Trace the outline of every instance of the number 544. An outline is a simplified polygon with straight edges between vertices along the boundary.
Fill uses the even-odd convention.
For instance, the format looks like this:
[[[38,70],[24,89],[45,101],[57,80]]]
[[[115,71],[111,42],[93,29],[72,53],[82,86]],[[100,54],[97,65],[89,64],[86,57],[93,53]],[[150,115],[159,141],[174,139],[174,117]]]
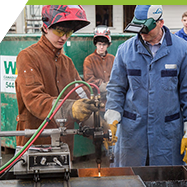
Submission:
[[[14,82],[6,82],[6,88],[14,88],[15,84],[14,86]]]

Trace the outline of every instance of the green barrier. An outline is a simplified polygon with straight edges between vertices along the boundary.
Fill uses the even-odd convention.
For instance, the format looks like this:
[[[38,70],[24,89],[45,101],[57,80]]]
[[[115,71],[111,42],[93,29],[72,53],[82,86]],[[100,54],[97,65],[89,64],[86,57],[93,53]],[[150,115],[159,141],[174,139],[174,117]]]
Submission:
[[[0,44],[1,81],[1,131],[12,131],[16,130],[17,123],[16,119],[18,112],[14,81],[17,75],[16,66],[16,57],[20,51],[33,44],[37,42],[40,38],[42,34],[7,34],[3,40]],[[94,52],[95,48],[93,44],[93,34],[73,34],[68,40],[64,46],[64,53],[72,59],[74,63],[77,70],[82,78],[83,72],[83,64],[85,57]],[[77,135],[75,135],[74,144],[74,157],[77,157],[94,153],[95,151],[94,145],[90,139]],[[112,39],[112,45],[108,48],[108,52],[115,55],[117,50],[118,46],[126,40],[133,36],[132,34],[114,34],[116,35],[111,35]],[[6,147],[15,148],[16,144],[15,137],[2,137],[2,146]],[[79,128],[77,124],[75,124],[75,128]]]
[[[16,127],[17,123],[16,119],[18,112],[17,102],[16,97],[14,85],[14,82],[16,75],[15,76],[16,70],[16,63],[15,61],[16,57],[20,51],[38,41],[40,37],[40,35],[15,35],[12,34],[5,36],[4,40],[0,43],[0,52],[1,60],[0,58],[1,66],[1,82],[5,83],[5,89],[7,90],[2,89],[3,85],[1,85],[1,130],[4,131],[12,131],[16,130]],[[15,148],[16,146],[16,138],[14,137],[3,137],[1,138],[2,142],[1,141],[2,146],[10,148]],[[4,75],[2,75],[2,70],[5,70]]]

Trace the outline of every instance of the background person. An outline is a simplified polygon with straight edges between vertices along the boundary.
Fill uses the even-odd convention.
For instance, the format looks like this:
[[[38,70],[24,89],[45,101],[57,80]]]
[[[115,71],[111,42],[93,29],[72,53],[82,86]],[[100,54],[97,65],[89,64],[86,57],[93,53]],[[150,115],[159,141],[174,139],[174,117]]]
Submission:
[[[161,5],[137,5],[134,12],[134,18],[124,31],[137,32],[138,34],[120,45],[117,52],[111,74],[110,80],[107,86],[107,98],[105,118],[107,122],[111,124],[115,121],[118,121],[116,134],[118,140],[114,147],[114,162],[113,167],[137,166],[154,165],[182,165],[183,153],[187,145],[187,135],[183,136],[184,132],[187,128],[187,49],[187,43],[176,36],[170,33],[169,29],[164,25],[163,14],[163,10]]]
[[[187,12],[183,13],[181,21],[184,27],[182,29],[175,33],[176,35],[182,38],[187,41]]]
[[[105,103],[106,103],[106,87],[109,80],[112,67],[114,59],[113,55],[108,53],[107,50],[111,43],[111,40],[110,31],[108,27],[104,25],[100,25],[95,28],[93,42],[96,47],[95,51],[84,59],[83,68],[84,80],[89,83],[92,83],[96,84],[99,88],[101,92],[101,101]],[[101,109],[101,112],[100,112],[103,117],[105,109]]]

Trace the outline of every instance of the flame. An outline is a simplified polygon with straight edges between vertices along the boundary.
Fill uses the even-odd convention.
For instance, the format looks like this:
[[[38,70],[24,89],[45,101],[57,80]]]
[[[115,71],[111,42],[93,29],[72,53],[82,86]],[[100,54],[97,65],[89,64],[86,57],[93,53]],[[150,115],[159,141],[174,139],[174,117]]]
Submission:
[[[101,177],[101,173],[99,171],[98,173],[98,177]]]

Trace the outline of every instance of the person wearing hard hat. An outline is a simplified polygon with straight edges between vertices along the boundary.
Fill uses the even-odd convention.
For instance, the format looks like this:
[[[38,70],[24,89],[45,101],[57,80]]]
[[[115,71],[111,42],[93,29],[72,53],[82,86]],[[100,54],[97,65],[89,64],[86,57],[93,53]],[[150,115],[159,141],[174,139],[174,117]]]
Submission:
[[[107,95],[106,112],[104,116],[106,120],[109,124],[118,121],[116,134],[118,140],[114,147],[114,154],[115,158],[114,162],[111,166],[115,167],[155,165],[181,165],[187,162],[187,155],[184,156],[183,154],[187,147],[187,69],[187,45],[186,41],[181,39],[170,32],[168,28],[164,26],[163,13],[163,9],[161,5],[137,5],[134,12],[134,17],[131,23],[126,27],[125,31],[134,32],[138,34],[131,38],[119,46],[114,62],[111,74],[110,80],[107,86]]]
[[[63,46],[71,34],[91,23],[87,19],[84,9],[79,5],[48,5],[43,7],[42,12],[42,19],[43,23],[42,30],[42,36],[38,42],[23,50],[18,54],[16,62],[18,72],[18,76],[15,82],[16,84],[16,92],[18,105],[17,130],[36,129],[40,126],[49,113],[57,97],[66,85],[76,80],[81,80],[81,79],[71,59],[62,53]],[[74,128],[74,122],[84,121],[89,118],[92,112],[98,111],[91,99],[87,99],[88,89],[84,87],[77,90],[70,95],[68,100],[62,105],[61,113],[63,118],[67,119],[67,123],[64,125],[68,128]],[[74,142],[73,135],[63,136],[62,141],[69,145],[71,153],[73,154],[73,144]],[[33,143],[36,145],[51,144],[51,137],[40,137]],[[17,145],[22,146],[28,141],[28,138],[20,136],[16,138],[17,142]],[[47,128],[57,128],[58,126],[54,119],[52,119],[47,126]],[[72,85],[63,93],[61,99],[63,99],[75,85]]]
[[[111,45],[111,40],[110,31],[108,27],[104,25],[100,25],[95,28],[93,42],[96,47],[95,51],[84,59],[83,68],[84,80],[89,83],[93,83],[97,85],[99,87],[101,94],[101,101],[106,104],[106,87],[109,80],[111,71],[113,64],[114,59],[114,55],[110,54],[107,52],[107,48]],[[103,109],[102,107],[100,112],[103,117],[104,115],[104,107]]]

